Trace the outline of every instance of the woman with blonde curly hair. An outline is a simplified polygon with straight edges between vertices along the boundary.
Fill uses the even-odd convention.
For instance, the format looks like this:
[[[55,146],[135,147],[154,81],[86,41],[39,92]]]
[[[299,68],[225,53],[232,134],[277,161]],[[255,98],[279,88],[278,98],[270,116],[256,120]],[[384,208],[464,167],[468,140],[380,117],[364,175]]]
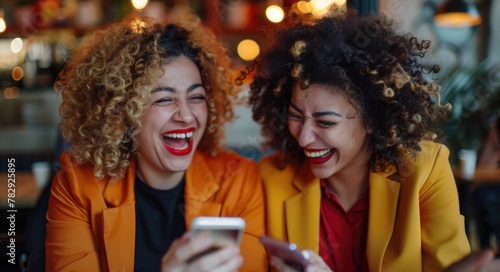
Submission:
[[[440,67],[425,62],[425,54],[430,45],[428,41],[420,41],[411,35],[399,35],[395,23],[381,15],[359,17],[353,9],[333,10],[333,15],[306,21],[297,20],[266,36],[270,38],[257,60],[257,72],[251,87],[251,102],[254,120],[261,124],[266,145],[277,151],[260,162],[266,200],[268,235],[276,239],[295,243],[301,249],[309,249],[310,260],[308,270],[325,271],[442,271],[451,264],[469,254],[470,248],[464,227],[464,220],[460,212],[456,185],[448,159],[449,151],[445,146],[434,142],[435,136],[430,129],[430,123],[444,116],[449,107],[439,105],[439,87],[432,83],[432,77]],[[273,258],[271,263],[281,270],[288,267],[279,259]]]
[[[46,267],[49,271],[233,271],[241,267],[241,271],[261,271],[267,267],[265,251],[256,238],[264,233],[263,193],[256,164],[234,153],[223,150],[220,146],[223,135],[222,126],[233,118],[232,104],[238,91],[233,85],[234,76],[226,49],[218,38],[208,29],[201,25],[199,18],[192,15],[174,20],[165,26],[130,18],[97,31],[71,58],[60,74],[55,86],[62,94],[60,113],[63,119],[61,130],[64,137],[71,144],[68,152],[61,156],[61,168],[53,182],[47,218]],[[191,258],[206,250],[218,246],[212,237],[205,235],[190,237],[186,232],[196,216],[240,216],[247,222],[240,248],[232,243],[196,259]]]

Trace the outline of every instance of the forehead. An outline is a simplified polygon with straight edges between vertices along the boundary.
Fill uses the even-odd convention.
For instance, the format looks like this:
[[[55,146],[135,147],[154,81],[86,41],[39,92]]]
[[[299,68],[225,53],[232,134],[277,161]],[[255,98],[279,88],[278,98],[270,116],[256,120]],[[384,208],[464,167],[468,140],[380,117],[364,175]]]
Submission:
[[[300,88],[299,84],[295,84],[293,88],[292,95],[292,101],[300,103],[300,102],[316,104],[330,104],[333,102],[345,102],[349,100],[349,99],[344,91],[337,87],[327,85],[319,84],[313,84],[308,87],[309,88],[303,89]]]

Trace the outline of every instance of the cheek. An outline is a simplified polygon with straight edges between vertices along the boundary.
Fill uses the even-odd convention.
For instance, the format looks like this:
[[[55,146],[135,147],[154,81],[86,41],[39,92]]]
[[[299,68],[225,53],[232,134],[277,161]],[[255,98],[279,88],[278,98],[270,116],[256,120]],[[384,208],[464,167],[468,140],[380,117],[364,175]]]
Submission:
[[[208,117],[208,108],[206,104],[200,104],[202,105],[198,105],[191,108],[193,114],[199,122],[203,124],[207,123]]]

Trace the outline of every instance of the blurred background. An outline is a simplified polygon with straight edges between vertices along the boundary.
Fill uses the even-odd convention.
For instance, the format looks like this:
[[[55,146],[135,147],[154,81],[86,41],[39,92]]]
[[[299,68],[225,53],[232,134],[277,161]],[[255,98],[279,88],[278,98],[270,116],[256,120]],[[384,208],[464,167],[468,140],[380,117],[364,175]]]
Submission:
[[[437,80],[442,86],[441,103],[451,102],[453,110],[446,122],[436,124],[437,140],[446,144],[451,150],[450,160],[455,167],[460,167],[459,150],[464,149],[478,151],[493,123],[500,113],[500,0],[306,0],[71,0],[0,0],[0,174],[0,206],[4,212],[7,208],[7,183],[8,159],[14,158],[17,177],[17,208],[21,210],[16,221],[17,257],[26,252],[24,230],[43,189],[43,185],[28,187],[21,184],[35,184],[32,169],[33,163],[42,161],[52,163],[56,159],[58,147],[58,109],[61,99],[52,86],[55,78],[67,59],[83,40],[97,28],[135,13],[153,17],[160,21],[167,21],[172,15],[189,9],[198,14],[206,25],[215,31],[226,43],[236,69],[244,70],[259,53],[259,46],[265,38],[262,28],[269,24],[278,24],[291,16],[322,17],[331,5],[356,7],[361,14],[380,13],[397,20],[404,32],[411,32],[418,37],[431,40],[430,60],[440,64],[442,72]],[[243,105],[237,108],[238,120],[227,126],[227,147],[255,160],[261,158],[259,127],[251,120],[251,111]],[[0,229],[1,247],[0,251],[4,257],[7,223],[2,213]],[[466,197],[470,192],[468,186],[465,190]]]

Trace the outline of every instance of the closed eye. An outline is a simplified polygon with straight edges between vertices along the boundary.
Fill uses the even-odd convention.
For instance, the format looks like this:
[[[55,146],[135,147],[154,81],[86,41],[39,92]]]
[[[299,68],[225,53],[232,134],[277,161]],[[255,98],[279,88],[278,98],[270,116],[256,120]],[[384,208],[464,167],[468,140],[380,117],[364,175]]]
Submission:
[[[198,102],[202,102],[206,101],[206,96],[204,95],[193,95],[195,96],[191,96],[189,99],[192,101]]]
[[[315,122],[321,127],[327,128],[335,126],[338,123],[326,121],[323,120],[319,120]]]
[[[288,115],[288,119],[296,121],[302,121],[303,119],[302,117],[298,115],[293,113],[289,113]]]
[[[171,102],[173,102],[173,99],[171,98],[165,97],[154,101],[153,104],[153,105],[157,105],[159,106],[169,104]]]

